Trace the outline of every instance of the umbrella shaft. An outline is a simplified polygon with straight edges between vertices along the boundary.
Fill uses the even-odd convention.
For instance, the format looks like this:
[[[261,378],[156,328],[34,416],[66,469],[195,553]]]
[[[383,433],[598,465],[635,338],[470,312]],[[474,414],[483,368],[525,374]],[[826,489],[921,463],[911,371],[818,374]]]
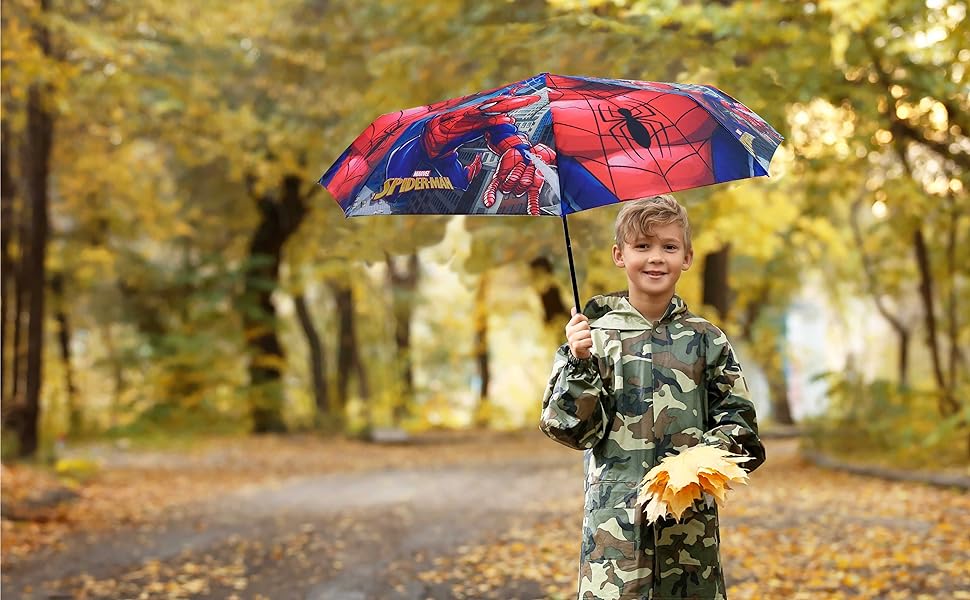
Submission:
[[[562,214],[562,218],[567,254],[569,265],[575,307],[578,313],[582,308],[580,302],[577,283],[573,256],[571,246],[566,214]]]

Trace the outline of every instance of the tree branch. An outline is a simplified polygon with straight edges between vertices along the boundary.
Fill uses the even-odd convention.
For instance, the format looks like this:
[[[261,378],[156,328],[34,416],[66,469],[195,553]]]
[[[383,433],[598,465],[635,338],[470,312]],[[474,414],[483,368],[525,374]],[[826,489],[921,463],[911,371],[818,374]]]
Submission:
[[[931,356],[934,376],[941,394],[939,408],[942,416],[949,416],[959,412],[959,405],[953,395],[953,382],[947,382],[943,372],[937,335],[937,329],[932,276],[928,250],[921,226],[917,224],[913,239],[915,255],[920,277],[919,291],[924,307],[924,312],[926,324],[926,340]],[[912,167],[909,163],[902,140],[897,138],[894,143],[895,150],[908,176],[913,177]]]
[[[877,279],[872,261],[865,250],[861,229],[858,222],[857,212],[862,200],[862,191],[859,196],[852,204],[850,208],[849,218],[850,226],[866,279],[869,292],[874,301],[878,311],[897,333],[900,341],[899,355],[897,365],[899,384],[904,387],[908,386],[908,345],[910,337],[910,329],[904,325],[903,320],[890,312],[879,292]]]
[[[926,136],[924,132],[892,114],[890,118],[892,122],[890,129],[894,137],[907,139],[920,144],[940,155],[945,160],[950,160],[963,169],[970,171],[970,155],[961,153],[951,152],[949,143],[930,139]]]
[[[890,107],[888,114],[891,122],[890,129],[896,139],[904,138],[921,144],[939,155],[945,160],[951,160],[963,169],[970,170],[970,155],[951,152],[949,143],[928,138],[925,133],[907,122],[898,118],[891,108],[894,100],[890,89],[895,85],[906,87],[905,83],[900,83],[893,79],[888,70],[882,65],[882,56],[877,52],[874,44],[868,35],[864,35],[863,40],[875,70],[879,82],[885,89],[887,101]],[[934,98],[942,103],[947,110],[951,120],[958,119],[961,112],[956,110],[952,103]],[[967,124],[957,121],[958,125],[966,134],[970,132],[963,128]]]

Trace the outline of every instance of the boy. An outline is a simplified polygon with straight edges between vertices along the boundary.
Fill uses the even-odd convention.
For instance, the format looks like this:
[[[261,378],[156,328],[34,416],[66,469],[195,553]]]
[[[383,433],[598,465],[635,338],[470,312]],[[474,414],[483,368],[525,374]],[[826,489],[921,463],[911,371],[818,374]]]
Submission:
[[[648,525],[636,501],[638,485],[646,473],[665,457],[697,444],[710,444],[753,458],[741,465],[750,472],[766,460],[757,430],[756,418],[739,365],[724,334],[711,323],[690,313],[674,289],[681,273],[691,267],[693,256],[686,210],[669,194],[625,203],[617,215],[613,261],[627,274],[628,294],[592,297],[581,314],[574,313],[566,328],[567,342],[558,351],[544,398],[540,427],[547,436],[572,448],[585,450],[586,489],[579,585],[579,599],[661,600],[672,599],[726,599],[725,586],[720,564],[717,507],[710,499],[695,502],[677,522],[669,518]]]

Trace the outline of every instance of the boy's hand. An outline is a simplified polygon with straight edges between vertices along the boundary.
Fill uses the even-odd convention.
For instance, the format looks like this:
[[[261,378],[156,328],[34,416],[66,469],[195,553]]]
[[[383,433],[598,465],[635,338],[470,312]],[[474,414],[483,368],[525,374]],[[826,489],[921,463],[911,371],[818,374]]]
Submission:
[[[566,336],[570,351],[573,356],[578,359],[586,359],[591,357],[592,342],[591,331],[588,318],[583,313],[578,313],[574,306],[571,311],[572,317],[565,329]]]

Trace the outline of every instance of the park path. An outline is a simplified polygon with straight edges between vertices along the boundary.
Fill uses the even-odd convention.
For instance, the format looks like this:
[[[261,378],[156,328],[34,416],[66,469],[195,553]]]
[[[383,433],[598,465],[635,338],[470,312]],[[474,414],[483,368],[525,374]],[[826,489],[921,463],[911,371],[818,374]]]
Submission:
[[[78,533],[64,540],[62,549],[42,551],[3,567],[3,595],[15,598],[245,598],[336,600],[459,598],[565,598],[574,589],[582,500],[582,455],[536,436],[515,452],[496,460],[435,463],[291,478],[270,486],[258,485],[170,511],[164,519],[89,535]],[[967,493],[821,470],[800,459],[796,440],[769,440],[767,464],[753,474],[750,486],[735,491],[722,514],[722,551],[732,600],[796,598],[970,598],[970,504]],[[429,453],[476,452],[475,447],[442,446],[428,448]]]
[[[483,541],[518,523],[532,524],[551,511],[542,507],[564,497],[576,498],[582,488],[580,455],[542,439],[542,452],[503,460],[413,468],[398,468],[294,478],[266,487],[254,487],[172,510],[165,519],[130,529],[122,527],[92,535],[78,533],[62,541],[63,549],[48,549],[4,567],[3,594],[21,598],[137,598],[146,590],[150,597],[167,598],[206,597],[339,599],[452,597],[446,586],[418,582],[413,576],[417,569],[431,566],[434,558],[453,554],[460,546]],[[430,446],[428,452],[469,452],[468,448]]]

